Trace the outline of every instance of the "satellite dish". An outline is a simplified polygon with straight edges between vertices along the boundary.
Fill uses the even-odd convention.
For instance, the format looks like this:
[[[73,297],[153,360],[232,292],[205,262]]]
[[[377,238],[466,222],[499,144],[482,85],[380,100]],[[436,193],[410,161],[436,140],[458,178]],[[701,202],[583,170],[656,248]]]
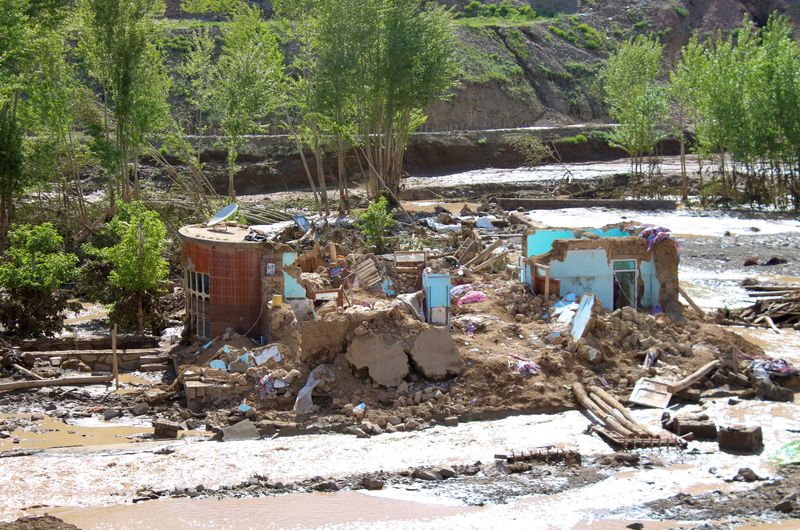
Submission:
[[[226,206],[217,212],[205,225],[209,227],[217,225],[224,222],[234,215],[235,215],[239,208],[237,204],[233,203]]]

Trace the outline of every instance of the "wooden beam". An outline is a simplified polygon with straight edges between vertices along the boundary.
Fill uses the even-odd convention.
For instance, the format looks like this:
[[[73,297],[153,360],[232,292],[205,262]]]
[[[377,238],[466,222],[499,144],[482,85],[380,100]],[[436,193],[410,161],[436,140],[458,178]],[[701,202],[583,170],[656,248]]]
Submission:
[[[691,386],[700,380],[710,372],[721,364],[719,360],[715,360],[705,365],[692,374],[683,379],[668,385],[669,392],[673,393],[677,393]]]
[[[483,262],[491,253],[495,249],[500,246],[502,242],[500,239],[496,239],[496,240],[482,251],[474,258],[467,262],[464,266],[468,267],[474,264]]]
[[[679,287],[679,292],[683,297],[695,311],[699,313],[703,318],[706,316],[704,311],[692,300],[682,287]]]
[[[13,367],[18,371],[23,374],[33,379],[38,380],[44,380],[44,378],[38,375],[15,363],[12,363],[12,367]]]
[[[114,377],[113,374],[102,376],[72,377],[65,378],[29,381],[24,381],[8,383],[0,383],[0,392],[5,391],[24,389],[38,388],[54,386],[76,386],[111,383]]]

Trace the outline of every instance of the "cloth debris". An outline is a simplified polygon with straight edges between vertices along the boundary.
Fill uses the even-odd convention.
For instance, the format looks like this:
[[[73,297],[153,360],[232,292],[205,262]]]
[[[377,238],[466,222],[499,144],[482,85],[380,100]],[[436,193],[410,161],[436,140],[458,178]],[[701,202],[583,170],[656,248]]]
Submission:
[[[460,232],[462,228],[460,224],[445,224],[439,223],[432,218],[426,218],[425,221],[429,228],[439,233],[454,232]]]
[[[319,365],[311,371],[307,379],[305,386],[299,390],[293,409],[293,412],[298,415],[311,413],[313,409],[312,392],[318,386],[326,382],[335,380],[335,374],[331,368],[327,365]]]
[[[481,291],[469,291],[462,297],[458,301],[456,306],[461,307],[466,304],[481,302],[486,301],[487,297],[485,293]]]

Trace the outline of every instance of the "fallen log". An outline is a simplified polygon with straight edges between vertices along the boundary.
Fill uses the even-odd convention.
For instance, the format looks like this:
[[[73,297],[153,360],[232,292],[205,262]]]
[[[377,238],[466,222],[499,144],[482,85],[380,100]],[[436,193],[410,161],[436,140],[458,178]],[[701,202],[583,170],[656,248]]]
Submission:
[[[101,376],[76,377],[53,379],[29,381],[23,381],[7,383],[0,383],[0,392],[15,390],[47,387],[54,386],[76,386],[97,384],[110,383],[113,379],[113,374]]]
[[[688,388],[700,380],[710,372],[721,364],[719,360],[714,360],[683,379],[668,385],[668,391],[674,394],[678,393]]]
[[[635,433],[625,427],[614,417],[608,414],[588,397],[582,384],[577,382],[573,387],[573,393],[576,399],[585,409],[589,411],[601,422],[609,429],[618,434],[625,436],[635,436]]]
[[[596,386],[591,386],[589,389],[592,397],[603,402],[618,413],[624,421],[631,425],[633,430],[637,431],[643,434],[652,435],[649,429],[645,426],[637,422],[630,413],[627,408],[622,405],[618,400],[601,388]]]

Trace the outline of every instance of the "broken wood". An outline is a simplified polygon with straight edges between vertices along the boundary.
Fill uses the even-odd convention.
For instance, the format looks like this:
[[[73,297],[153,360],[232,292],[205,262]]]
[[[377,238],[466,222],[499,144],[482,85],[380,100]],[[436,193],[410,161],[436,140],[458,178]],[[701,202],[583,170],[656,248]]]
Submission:
[[[678,288],[680,295],[684,298],[695,311],[699,313],[702,318],[705,318],[705,313],[691,298],[685,291],[682,287]]]
[[[503,240],[497,239],[487,247],[476,256],[466,263],[464,265],[465,267],[469,267],[477,263],[481,263],[491,254],[493,250],[500,246]]]
[[[477,272],[493,265],[502,259],[507,257],[510,251],[506,251],[499,254],[472,268],[471,269],[472,272]]]
[[[600,422],[604,424],[613,431],[624,436],[633,436],[634,432],[621,425],[618,420],[613,416],[608,414],[600,407],[588,397],[582,384],[577,382],[572,388],[575,398],[583,407],[594,415]]]
[[[30,371],[16,363],[12,363],[12,367],[13,367],[18,371],[23,374],[33,379],[38,380],[44,380],[44,378]]]
[[[38,388],[54,386],[76,386],[111,383],[114,377],[112,373],[108,375],[100,376],[73,377],[54,379],[50,379],[31,381],[24,381],[8,383],[0,383],[0,392],[5,391],[24,389]]]
[[[705,365],[692,374],[691,374],[683,379],[668,385],[668,388],[671,393],[678,393],[688,388],[700,380],[709,373],[720,365],[720,360],[715,360]]]

